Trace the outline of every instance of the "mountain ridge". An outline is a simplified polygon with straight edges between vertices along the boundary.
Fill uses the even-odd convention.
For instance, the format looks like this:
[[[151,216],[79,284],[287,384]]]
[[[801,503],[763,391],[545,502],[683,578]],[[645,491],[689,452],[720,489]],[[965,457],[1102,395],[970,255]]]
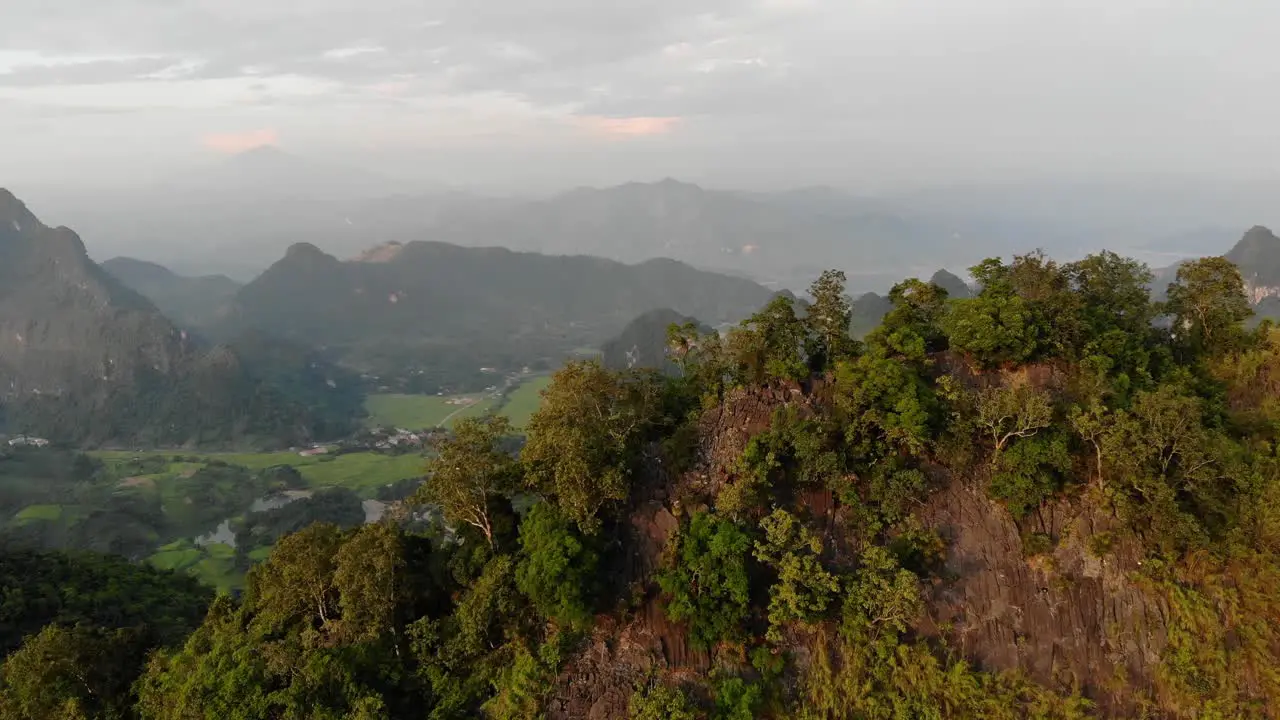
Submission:
[[[227,305],[242,285],[223,275],[188,276],[179,274],[158,263],[121,256],[104,261],[100,267],[126,286],[147,298],[168,318],[188,328],[204,327],[214,322],[225,312]]]
[[[249,328],[331,349],[351,367],[372,375],[415,373],[443,365],[518,369],[533,362],[557,363],[580,348],[596,348],[646,311],[669,307],[680,313],[719,322],[743,319],[768,301],[772,291],[752,281],[700,270],[671,259],[653,259],[630,265],[599,257],[580,255],[550,255],[498,247],[465,247],[441,241],[414,241],[399,245],[392,262],[342,261],[309,243],[292,244],[285,255],[237,293],[221,332],[225,337]]]

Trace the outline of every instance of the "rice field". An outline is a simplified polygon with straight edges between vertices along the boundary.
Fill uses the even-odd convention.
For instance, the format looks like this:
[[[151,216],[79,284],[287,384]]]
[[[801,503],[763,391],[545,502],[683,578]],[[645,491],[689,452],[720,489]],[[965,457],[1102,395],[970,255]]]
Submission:
[[[132,483],[143,479],[164,484],[165,479],[200,468],[201,464],[189,462],[190,457],[207,461],[214,460],[255,470],[281,465],[296,467],[311,488],[345,487],[368,499],[382,486],[422,474],[424,459],[416,454],[393,455],[369,452],[303,457],[292,451],[261,453],[180,453],[172,451],[98,451],[91,454],[109,463],[124,463],[140,457],[155,456],[184,459],[170,462],[168,472],[132,478]]]
[[[495,407],[498,399],[489,395],[477,395],[445,397],[427,395],[377,394],[368,396],[365,406],[369,416],[366,423],[371,427],[393,427],[409,429],[420,429],[451,426],[460,419],[481,416],[493,412],[507,416],[515,428],[523,428],[540,405],[542,392],[550,383],[550,376],[535,376],[526,379],[508,394],[500,407]]]
[[[549,386],[551,380],[550,376],[539,376],[527,380],[509,394],[506,402],[499,411],[500,414],[506,415],[516,429],[522,429],[527,425],[530,418],[540,406],[542,391]]]
[[[373,394],[366,398],[365,407],[368,414],[366,424],[371,427],[391,427],[415,430],[448,426],[462,418],[482,416],[493,408],[495,399],[487,395],[478,395],[447,397],[426,395],[386,394]]]

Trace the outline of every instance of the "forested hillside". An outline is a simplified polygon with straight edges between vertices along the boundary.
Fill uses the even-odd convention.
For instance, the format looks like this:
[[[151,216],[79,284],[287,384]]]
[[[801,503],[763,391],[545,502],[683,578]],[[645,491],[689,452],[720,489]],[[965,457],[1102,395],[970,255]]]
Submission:
[[[187,328],[206,326],[216,321],[225,310],[241,284],[221,275],[193,277],[181,276],[158,264],[126,257],[116,257],[102,263],[102,268],[122,283],[150,300],[166,317]]]
[[[644,368],[668,371],[675,369],[675,365],[667,353],[667,343],[669,331],[672,326],[682,326],[692,323],[703,332],[710,332],[712,328],[699,324],[696,318],[688,317],[667,309],[659,309],[639,316],[625,327],[620,334],[601,345],[601,362],[607,368],[618,370]]]
[[[71,229],[46,227],[13,195],[0,189],[0,432],[33,434],[68,443],[135,443],[151,445],[288,444],[352,428],[358,416],[360,400],[350,395],[359,389],[340,372],[332,372],[311,354],[267,348],[267,342],[248,342],[243,350],[231,345],[207,347],[191,334],[176,327],[144,297],[126,287],[90,259],[80,238]],[[275,386],[269,378],[291,376],[286,387]]]
[[[467,248],[441,243],[415,242],[377,247],[356,260],[343,262],[307,244],[294,245],[283,258],[238,293],[223,332],[234,333],[249,329],[324,348],[348,366],[377,377],[390,387],[420,392],[483,388],[493,380],[479,371],[483,367],[518,371],[526,365],[558,365],[574,352],[598,347],[642,313],[664,307],[714,323],[739,320],[766,302],[771,292],[749,280],[704,272],[668,259],[629,265],[587,256],[554,256],[514,252],[500,248]]]
[[[146,666],[148,653],[156,647],[179,643],[199,625],[213,597],[193,580],[131,564],[123,559],[85,553],[50,553],[11,548],[0,541],[0,586],[5,590],[0,606],[0,651],[7,655],[0,669],[0,717],[8,720],[136,717],[131,685]]]
[[[677,372],[609,370],[594,362],[572,362],[554,375],[518,455],[509,453],[510,425],[500,418],[467,419],[436,446],[427,482],[395,517],[421,523],[414,509],[435,508],[441,521],[422,534],[391,521],[352,530],[317,524],[280,540],[238,600],[219,599],[186,643],[156,650],[131,689],[116,683],[108,696],[76,681],[88,666],[86,645],[31,635],[0,669],[0,710],[25,719],[53,707],[85,715],[110,704],[141,718],[599,718],[744,720],[748,718],[1267,718],[1280,714],[1280,470],[1275,445],[1280,426],[1280,332],[1268,323],[1246,331],[1250,310],[1239,269],[1220,257],[1184,264],[1161,305],[1149,299],[1150,272],[1139,264],[1107,252],[1064,265],[1036,253],[972,267],[980,293],[953,299],[939,285],[909,279],[893,289],[882,325],[856,342],[841,274],[829,271],[815,284],[805,313],[783,294],[724,337],[688,325],[671,332],[668,354]],[[32,666],[37,653],[60,660]]]

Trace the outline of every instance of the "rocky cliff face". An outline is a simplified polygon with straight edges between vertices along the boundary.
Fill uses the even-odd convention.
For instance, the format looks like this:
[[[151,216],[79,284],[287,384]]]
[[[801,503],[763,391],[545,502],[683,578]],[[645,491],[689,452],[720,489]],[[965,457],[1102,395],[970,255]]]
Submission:
[[[185,338],[153,306],[102,271],[88,257],[78,236],[67,228],[47,228],[7,191],[0,190],[0,325],[0,398],[13,399],[34,395],[59,396],[108,384],[131,383],[140,368],[165,376],[173,372],[187,352]]]
[[[945,575],[955,580],[933,588],[928,616],[921,619],[917,631],[926,636],[944,635],[949,645],[983,669],[1018,669],[1040,684],[1068,691],[1079,690],[1092,699],[1106,716],[1128,716],[1133,688],[1151,688],[1166,639],[1165,606],[1127,579],[1140,561],[1132,548],[1112,548],[1101,558],[1090,551],[1090,538],[1103,537],[1113,528],[1112,518],[1093,509],[1091,502],[1060,501],[1027,519],[1020,529],[1005,510],[986,496],[983,483],[945,475],[943,489],[935,494],[920,516],[947,541]],[[1042,533],[1054,542],[1051,553],[1027,558],[1022,541],[1025,533]],[[1127,678],[1124,694],[1113,692],[1116,678]]]
[[[982,670],[1016,670],[1047,687],[1088,695],[1103,717],[1130,717],[1135,690],[1151,690],[1166,638],[1166,607],[1129,578],[1140,562],[1136,548],[1113,546],[1101,557],[1090,550],[1113,529],[1113,519],[1088,496],[1058,502],[1019,524],[985,493],[985,478],[959,476],[936,464],[929,468],[936,491],[916,516],[947,542],[942,579],[926,588],[927,610],[915,623],[916,637],[941,640]],[[561,674],[548,717],[565,720],[625,717],[627,700],[637,683],[657,674],[679,684],[705,677],[716,657],[690,648],[684,628],[667,620],[651,579],[666,543],[679,527],[678,517],[694,511],[735,475],[735,464],[752,437],[768,428],[777,409],[790,406],[802,416],[821,406],[825,389],[820,381],[813,387],[790,386],[736,391],[702,416],[698,460],[692,469],[673,478],[655,458],[641,486],[625,541],[632,559],[628,571],[634,587],[647,588],[631,613],[602,620],[588,646]],[[799,497],[841,565],[857,555],[848,544],[847,513],[829,491],[815,488]],[[788,650],[801,670],[811,653],[811,635],[793,633]],[[1028,533],[1041,533],[1054,540],[1051,552],[1028,557],[1022,540]],[[1018,379],[1052,385],[1058,375],[1047,366]],[[970,375],[956,378],[969,386],[1001,383],[1001,378]]]

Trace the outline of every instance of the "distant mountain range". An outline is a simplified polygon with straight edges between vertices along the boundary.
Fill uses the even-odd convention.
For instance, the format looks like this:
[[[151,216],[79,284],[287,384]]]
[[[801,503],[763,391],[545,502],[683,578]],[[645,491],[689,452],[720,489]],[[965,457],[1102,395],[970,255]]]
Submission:
[[[704,189],[696,185],[669,179],[654,183],[633,183],[605,189],[582,188],[546,199],[507,206],[498,212],[447,213],[431,232],[434,238],[464,245],[497,245],[552,254],[591,254],[631,263],[658,257],[673,258],[698,267],[744,275],[782,287],[802,289],[825,267],[844,268],[856,284],[879,285],[914,264],[923,252],[942,259],[952,238],[945,228],[900,216],[878,205],[847,196],[813,192],[754,194]]]
[[[826,267],[850,268],[855,335],[870,331],[890,308],[886,297],[860,287],[886,288],[904,276],[921,275],[919,264],[950,267],[987,255],[1006,242],[1022,252],[1027,243],[994,233],[975,245],[942,220],[899,214],[892,206],[820,188],[781,193],[728,193],[670,180],[604,189],[582,189],[541,200],[488,199],[445,193],[423,202],[408,196],[332,198],[322,209],[309,197],[292,201],[287,191],[259,199],[256,212],[199,228],[199,211],[189,218],[183,246],[251,244],[259,257],[305,227],[321,228],[316,242],[292,243],[246,285],[221,274],[181,274],[149,261],[120,257],[95,265],[74,231],[48,228],[9,192],[0,193],[0,392],[5,426],[78,442],[219,443],[250,437],[281,443],[341,432],[355,420],[364,389],[435,393],[486,386],[496,371],[556,366],[570,355],[603,352],[613,366],[659,363],[667,324],[692,317],[712,327],[738,321],[763,306],[778,289],[801,286]],[[1240,266],[1260,315],[1280,304],[1280,239],[1256,226],[1226,255]],[[292,158],[268,153],[239,159],[246,166],[297,169]],[[941,269],[930,278],[956,298],[972,292],[960,277]],[[368,244],[369,236],[427,236],[435,240]],[[1159,293],[1177,267],[1162,270],[1152,288]],[[290,211],[306,217],[311,226],[291,224]],[[157,213],[170,216],[177,211],[157,201]],[[613,259],[574,254],[585,248]]]
[[[297,244],[260,276],[239,290],[216,334],[227,336],[250,329],[320,347],[349,366],[386,381],[394,375],[393,388],[433,390],[410,381],[451,366],[463,378],[483,367],[515,369],[530,364],[557,365],[572,352],[597,348],[634,318],[650,310],[672,306],[677,312],[717,322],[738,321],[767,302],[772,292],[750,280],[701,271],[672,260],[654,260],[632,265],[586,256],[552,256],[493,248],[469,248],[434,242],[383,245],[345,262],[309,244]]]
[[[1106,247],[1160,266],[1182,257],[1203,255],[1231,240],[1234,218],[1262,217],[1250,210],[1255,204],[1177,186],[1033,184],[1005,187],[950,188],[872,199],[821,186],[778,192],[715,190],[672,179],[566,191],[547,197],[492,197],[439,187],[414,186],[349,167],[316,162],[272,148],[260,148],[138,190],[115,189],[86,195],[48,199],[49,215],[89,233],[94,254],[145,257],[184,275],[224,275],[246,283],[298,242],[308,242],[341,259],[385,242],[439,241],[473,247],[497,246],[553,254],[586,254],[632,263],[665,256],[701,268],[750,278],[774,288],[804,289],[824,268],[839,268],[848,274],[851,292],[882,291],[904,276],[921,276],[938,267],[965,268],[989,256],[1003,256],[1037,247],[1065,261]]]
[[[273,444],[302,441],[317,434],[346,432],[351,415],[351,392],[359,390],[338,371],[306,388],[299,379],[286,389],[267,382],[266,376],[305,376],[303,369],[310,365],[311,377],[324,373],[305,352],[294,354],[291,368],[278,365],[289,356],[273,344],[258,343],[247,352],[228,345],[208,347],[175,326],[147,299],[130,289],[89,259],[80,238],[68,228],[48,228],[7,190],[0,190],[0,424],[8,433],[33,433],[64,442],[166,445],[237,443]]]
[[[606,362],[621,367],[633,362],[659,368],[667,324],[694,317],[713,326],[737,320],[764,304],[772,291],[741,277],[705,272],[668,259],[630,265],[591,257],[551,255],[430,242],[373,246],[345,262],[309,244],[297,244],[258,278],[242,287],[223,277],[189,278],[141,261],[114,259],[104,266],[182,323],[218,339],[229,340],[249,331],[315,348],[366,376],[369,387],[412,392],[436,392],[485,387],[492,379],[480,369],[517,369],[529,365],[552,367],[576,352],[604,351]],[[1272,303],[1280,306],[1280,261],[1271,266],[1267,258],[1280,258],[1280,242],[1264,228],[1255,228],[1228,254],[1244,271],[1251,293],[1264,315]],[[868,291],[854,300],[852,330],[859,337],[874,329],[891,307],[886,295]],[[956,274],[940,269],[929,278],[955,298],[969,297],[973,290]],[[1159,272],[1152,290],[1159,296],[1176,271],[1176,266]],[[816,205],[826,201],[817,191],[796,196]]]

